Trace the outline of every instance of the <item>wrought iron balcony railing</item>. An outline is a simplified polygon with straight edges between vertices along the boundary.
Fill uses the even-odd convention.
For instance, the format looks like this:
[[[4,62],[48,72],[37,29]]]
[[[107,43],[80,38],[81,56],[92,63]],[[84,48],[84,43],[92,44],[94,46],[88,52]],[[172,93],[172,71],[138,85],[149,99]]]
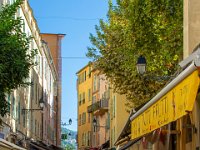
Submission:
[[[98,101],[87,107],[87,112],[90,113],[100,109],[107,108],[108,108],[108,99],[104,99],[106,98],[102,99],[99,101]]]

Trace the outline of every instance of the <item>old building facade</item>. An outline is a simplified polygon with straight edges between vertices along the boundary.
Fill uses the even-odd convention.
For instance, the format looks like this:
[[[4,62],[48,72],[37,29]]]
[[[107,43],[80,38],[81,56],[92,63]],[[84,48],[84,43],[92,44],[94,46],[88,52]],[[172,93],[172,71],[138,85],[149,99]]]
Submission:
[[[116,141],[124,126],[129,114],[126,111],[125,106],[126,100],[125,95],[121,95],[114,92],[110,83],[106,78],[105,74],[103,74],[97,69],[93,68],[93,64],[90,63],[81,69],[77,73],[78,80],[77,81],[78,105],[78,149],[82,150],[83,149],[99,149],[114,148],[115,141]]]
[[[24,33],[28,36],[32,36],[33,37],[30,43],[30,49],[37,49],[38,52],[34,60],[37,65],[30,69],[30,77],[26,80],[31,83],[31,86],[23,87],[18,88],[20,89],[13,90],[13,92],[7,95],[7,99],[10,104],[10,114],[1,119],[0,136],[1,134],[0,149],[6,144],[8,148],[29,149],[34,149],[40,147],[44,149],[49,147],[53,147],[55,149],[61,146],[61,133],[60,129],[61,115],[61,71],[60,69],[62,64],[57,61],[59,56],[61,59],[61,40],[51,41],[51,44],[60,46],[59,48],[55,49],[49,46],[49,43],[41,38],[40,32],[37,23],[35,19],[31,8],[27,0],[24,1],[19,10],[17,11],[16,16],[21,17],[24,24],[23,29]],[[15,1],[9,0],[1,0],[1,6],[5,4],[11,4]],[[58,56],[54,57],[54,53],[58,53]]]
[[[92,115],[87,111],[87,107],[92,104],[92,80],[93,82],[92,75],[92,71],[91,73],[92,66],[89,64],[87,65],[77,72],[78,79],[77,82],[77,90],[78,104],[77,108],[78,128],[78,138],[77,140],[78,144],[78,148],[79,150],[88,149],[91,147],[92,143],[92,132],[93,128],[91,122],[92,124]]]

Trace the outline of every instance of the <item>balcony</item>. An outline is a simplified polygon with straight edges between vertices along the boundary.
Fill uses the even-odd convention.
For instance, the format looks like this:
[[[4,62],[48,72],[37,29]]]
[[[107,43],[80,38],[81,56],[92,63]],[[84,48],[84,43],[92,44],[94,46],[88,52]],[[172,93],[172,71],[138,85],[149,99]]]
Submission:
[[[94,103],[91,105],[87,107],[87,112],[90,113],[94,112],[94,115],[100,115],[106,112],[107,110],[108,112],[108,100],[110,99],[106,99],[105,98],[101,99],[102,100],[95,102],[97,103]]]

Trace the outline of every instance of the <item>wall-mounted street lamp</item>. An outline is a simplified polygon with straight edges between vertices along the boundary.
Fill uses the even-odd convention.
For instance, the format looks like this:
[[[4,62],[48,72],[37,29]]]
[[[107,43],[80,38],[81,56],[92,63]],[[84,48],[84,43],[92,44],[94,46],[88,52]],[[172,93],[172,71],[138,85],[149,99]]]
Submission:
[[[107,126],[103,126],[97,125],[97,121],[94,117],[93,122],[93,126],[96,127],[105,127],[103,128],[107,129]]]
[[[68,124],[66,123],[61,122],[61,125],[64,126],[71,125],[72,123],[72,119],[70,118],[68,122],[70,122]]]
[[[27,112],[34,111],[42,111],[44,107],[44,102],[42,97],[39,101],[40,108],[34,109],[22,109],[22,112],[27,111]]]
[[[106,130],[109,128],[107,126],[103,126],[97,125],[97,121],[95,117],[93,120],[93,125],[95,128],[98,127],[103,127],[105,130],[105,136],[104,134],[105,138],[104,136],[105,139],[105,143],[106,141]]]
[[[140,57],[138,58],[136,66],[138,74],[143,75],[145,74],[146,70],[146,64],[147,66],[146,58],[145,57],[141,55],[142,56],[138,56]],[[148,79],[149,77],[149,79],[158,81],[161,80],[162,81],[163,80],[167,80],[171,78],[172,77],[176,77],[174,76],[145,76],[145,79]]]
[[[97,126],[97,121],[94,117],[93,122],[93,126]]]
[[[138,59],[137,62],[136,66],[137,70],[138,73],[142,75],[146,72],[146,61],[145,57],[141,55]]]

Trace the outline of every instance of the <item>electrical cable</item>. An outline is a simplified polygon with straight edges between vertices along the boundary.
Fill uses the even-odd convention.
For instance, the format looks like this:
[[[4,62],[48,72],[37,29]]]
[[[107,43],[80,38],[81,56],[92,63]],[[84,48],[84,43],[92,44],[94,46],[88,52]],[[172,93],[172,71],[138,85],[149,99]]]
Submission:
[[[66,17],[62,16],[64,17],[60,16],[39,16],[35,18],[40,19],[64,19],[78,21],[92,21],[97,20],[104,19],[106,18],[80,18]]]

